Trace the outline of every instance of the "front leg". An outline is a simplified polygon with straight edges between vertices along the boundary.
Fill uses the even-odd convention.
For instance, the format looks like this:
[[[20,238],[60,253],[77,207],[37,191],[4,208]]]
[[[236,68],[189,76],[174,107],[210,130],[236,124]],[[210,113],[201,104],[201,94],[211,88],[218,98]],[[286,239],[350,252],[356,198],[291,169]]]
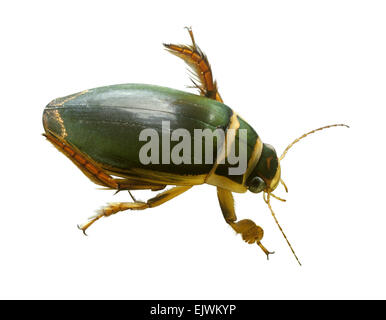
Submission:
[[[225,220],[236,232],[241,234],[243,240],[250,244],[256,243],[263,250],[266,255],[268,260],[269,254],[273,254],[273,252],[270,252],[262,245],[261,240],[263,237],[264,233],[263,229],[255,224],[252,220],[248,219],[240,220],[238,223],[234,208],[234,200],[231,192],[223,188],[217,187],[217,193],[221,209]]]

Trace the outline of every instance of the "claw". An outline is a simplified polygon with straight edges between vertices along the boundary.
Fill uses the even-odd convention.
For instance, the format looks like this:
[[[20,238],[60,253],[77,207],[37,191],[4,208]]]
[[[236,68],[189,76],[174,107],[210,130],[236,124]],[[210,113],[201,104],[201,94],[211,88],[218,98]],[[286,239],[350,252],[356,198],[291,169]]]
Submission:
[[[191,26],[187,27],[189,26],[185,26],[185,28],[189,33],[192,43],[193,47],[196,48],[196,44],[195,41],[193,34],[192,28]]]
[[[274,254],[276,252],[271,252],[266,249],[261,243],[262,242],[257,242],[257,245],[263,250],[267,257],[267,260],[269,260],[269,256],[270,254]]]
[[[89,219],[89,221],[81,225],[77,225],[78,227],[78,229],[82,230],[84,235],[87,236],[86,231],[91,225],[102,217],[102,215],[98,215],[94,216],[95,217]]]
[[[83,230],[82,231],[85,236],[88,236],[85,231],[86,230],[82,228],[81,225],[78,224],[77,226],[79,230]]]
[[[268,252],[267,254],[266,252],[267,260],[269,260],[269,256],[270,254],[274,254],[276,252]]]

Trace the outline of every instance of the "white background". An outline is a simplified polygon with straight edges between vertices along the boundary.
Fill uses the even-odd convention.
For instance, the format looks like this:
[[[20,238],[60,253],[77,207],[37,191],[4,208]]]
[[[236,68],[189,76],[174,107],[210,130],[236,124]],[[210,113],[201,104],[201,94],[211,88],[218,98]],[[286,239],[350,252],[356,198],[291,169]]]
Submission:
[[[0,298],[65,298],[174,299],[367,298],[386,298],[385,211],[385,155],[386,53],[386,7],[383,1],[335,1],[92,1],[22,1],[2,2],[0,9],[1,48],[0,52],[1,122]],[[127,194],[99,190],[75,166],[44,139],[41,118],[44,107],[52,99],[94,87],[120,83],[149,83],[185,90],[189,82],[184,63],[162,49],[162,42],[190,43],[184,26],[192,26],[198,43],[208,55],[224,101],[250,123],[265,141],[275,146],[279,154],[294,138],[312,129],[331,123],[348,123],[351,129],[335,128],[313,135],[295,146],[282,163],[282,175],[289,188],[288,196],[280,187],[276,193],[288,199],[287,203],[272,201],[277,216],[303,264],[299,268],[260,195],[248,193],[235,195],[239,218],[251,218],[266,230],[263,242],[268,249],[276,251],[268,262],[258,246],[245,244],[224,221],[217,200],[215,187],[206,185],[198,187],[160,207],[141,212],[126,212],[97,222],[84,237],[76,227],[107,201],[130,200]],[[135,193],[141,200],[150,197],[150,192]]]

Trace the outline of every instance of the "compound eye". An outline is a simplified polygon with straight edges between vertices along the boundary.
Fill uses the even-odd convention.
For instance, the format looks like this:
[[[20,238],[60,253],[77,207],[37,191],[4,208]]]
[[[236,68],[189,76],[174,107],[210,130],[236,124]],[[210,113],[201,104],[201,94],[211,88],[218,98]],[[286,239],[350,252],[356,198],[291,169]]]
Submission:
[[[249,191],[253,192],[254,193],[258,193],[262,191],[266,188],[266,185],[262,178],[255,176],[257,177],[254,177],[249,181],[248,186]]]

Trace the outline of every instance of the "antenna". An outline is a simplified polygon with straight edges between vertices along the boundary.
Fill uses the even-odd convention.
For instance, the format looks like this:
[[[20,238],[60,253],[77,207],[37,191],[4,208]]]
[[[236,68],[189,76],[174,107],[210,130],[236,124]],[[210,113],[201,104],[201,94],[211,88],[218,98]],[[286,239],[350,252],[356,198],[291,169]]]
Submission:
[[[271,206],[270,202],[270,198],[271,194],[269,193],[265,193],[265,191],[263,195],[264,199],[264,200],[267,204],[276,223],[285,239],[292,252],[300,266],[301,266],[301,264],[295,252],[285,234],[279,223]],[[265,194],[267,194],[267,198],[265,198]]]
[[[290,144],[285,149],[280,157],[280,161],[281,160],[284,158],[288,151],[291,147],[302,139],[311,134],[328,128],[342,126],[349,128],[349,126],[345,124],[332,124],[334,125],[329,125],[316,129],[304,134],[300,137],[296,139]]]

